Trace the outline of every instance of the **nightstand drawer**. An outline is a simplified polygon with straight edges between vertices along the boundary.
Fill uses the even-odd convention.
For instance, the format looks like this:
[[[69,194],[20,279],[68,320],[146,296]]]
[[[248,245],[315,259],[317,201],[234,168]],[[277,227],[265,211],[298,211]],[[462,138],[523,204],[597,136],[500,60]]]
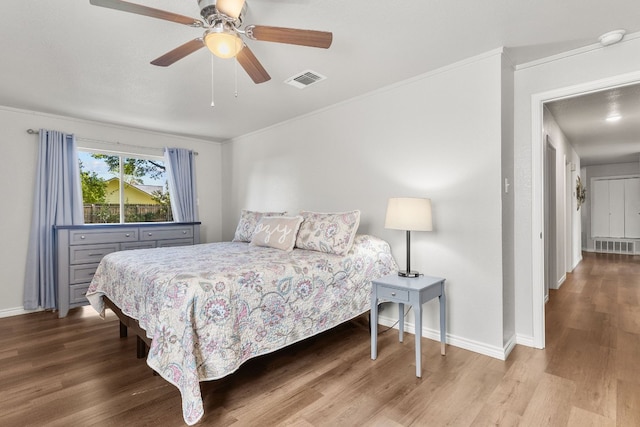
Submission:
[[[377,285],[377,294],[378,298],[386,299],[390,299],[396,301],[409,301],[409,292],[405,290],[399,290],[395,288],[388,287]]]

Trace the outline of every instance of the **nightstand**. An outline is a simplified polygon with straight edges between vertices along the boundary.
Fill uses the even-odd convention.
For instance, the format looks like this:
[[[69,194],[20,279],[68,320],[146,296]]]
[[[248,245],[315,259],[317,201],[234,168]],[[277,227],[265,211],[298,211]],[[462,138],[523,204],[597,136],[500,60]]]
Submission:
[[[377,356],[378,304],[384,301],[399,303],[399,341],[403,342],[404,328],[404,304],[409,304],[413,307],[415,315],[415,326],[416,376],[421,378],[421,349],[422,315],[422,304],[438,296],[440,305],[440,328],[441,354],[445,356],[446,330],[446,301],[444,283],[446,279],[437,277],[423,276],[415,278],[403,277],[393,274],[372,281],[371,308],[371,359],[375,360]]]

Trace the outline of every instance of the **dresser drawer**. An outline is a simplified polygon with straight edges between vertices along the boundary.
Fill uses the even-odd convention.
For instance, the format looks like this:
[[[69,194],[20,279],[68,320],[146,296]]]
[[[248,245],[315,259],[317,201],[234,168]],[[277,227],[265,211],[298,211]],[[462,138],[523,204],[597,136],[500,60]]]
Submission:
[[[88,244],[97,244],[121,242],[134,241],[138,240],[138,228],[116,228],[112,229],[75,230],[69,230],[69,245]]]
[[[172,227],[154,228],[151,227],[147,228],[140,228],[140,240],[156,240],[179,239],[193,238],[193,227]]]
[[[89,283],[83,283],[85,284],[70,285],[69,304],[83,304],[83,305],[87,303],[86,294],[87,290],[89,286]]]
[[[409,301],[409,292],[405,290],[399,290],[395,288],[383,286],[378,285],[376,289],[377,289],[377,294],[378,298],[385,299],[402,302]]]
[[[160,240],[157,242],[157,246],[160,247],[183,246],[186,246],[193,245],[193,239],[173,239],[171,240]]]
[[[78,245],[69,247],[70,255],[70,264],[79,264],[96,263],[100,261],[105,254],[118,251],[120,246],[118,243],[110,243],[112,244],[100,245]]]
[[[144,249],[155,248],[156,246],[156,242],[154,241],[139,241],[137,242],[128,242],[122,243],[120,244],[120,248],[121,250]]]
[[[93,264],[89,264],[73,265],[69,266],[69,284],[78,284],[82,283],[91,282],[92,279],[98,266],[98,262]]]

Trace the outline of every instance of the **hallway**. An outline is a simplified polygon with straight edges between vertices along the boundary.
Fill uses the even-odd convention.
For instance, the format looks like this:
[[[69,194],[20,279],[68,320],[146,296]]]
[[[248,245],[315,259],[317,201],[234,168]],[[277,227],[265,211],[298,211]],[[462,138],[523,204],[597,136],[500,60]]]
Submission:
[[[522,419],[547,424],[545,420],[554,420],[553,425],[564,425],[562,418],[568,417],[569,425],[628,426],[640,426],[640,257],[610,254],[583,253],[583,260],[573,273],[568,274],[566,280],[559,290],[551,290],[549,301],[546,306],[546,349],[540,363],[548,363]],[[530,409],[540,408],[541,418],[531,417]],[[535,360],[541,356],[531,355]]]

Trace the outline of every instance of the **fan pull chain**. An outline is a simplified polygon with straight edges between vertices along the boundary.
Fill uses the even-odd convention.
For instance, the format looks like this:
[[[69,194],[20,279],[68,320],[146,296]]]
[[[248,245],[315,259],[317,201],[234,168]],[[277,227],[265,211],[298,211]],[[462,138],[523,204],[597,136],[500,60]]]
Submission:
[[[215,106],[214,99],[214,59],[213,55],[210,55],[211,59],[211,107],[213,107]]]
[[[237,58],[234,62],[234,71],[235,89],[235,96],[237,99],[238,95],[238,88],[237,73],[237,69],[238,63]]]

